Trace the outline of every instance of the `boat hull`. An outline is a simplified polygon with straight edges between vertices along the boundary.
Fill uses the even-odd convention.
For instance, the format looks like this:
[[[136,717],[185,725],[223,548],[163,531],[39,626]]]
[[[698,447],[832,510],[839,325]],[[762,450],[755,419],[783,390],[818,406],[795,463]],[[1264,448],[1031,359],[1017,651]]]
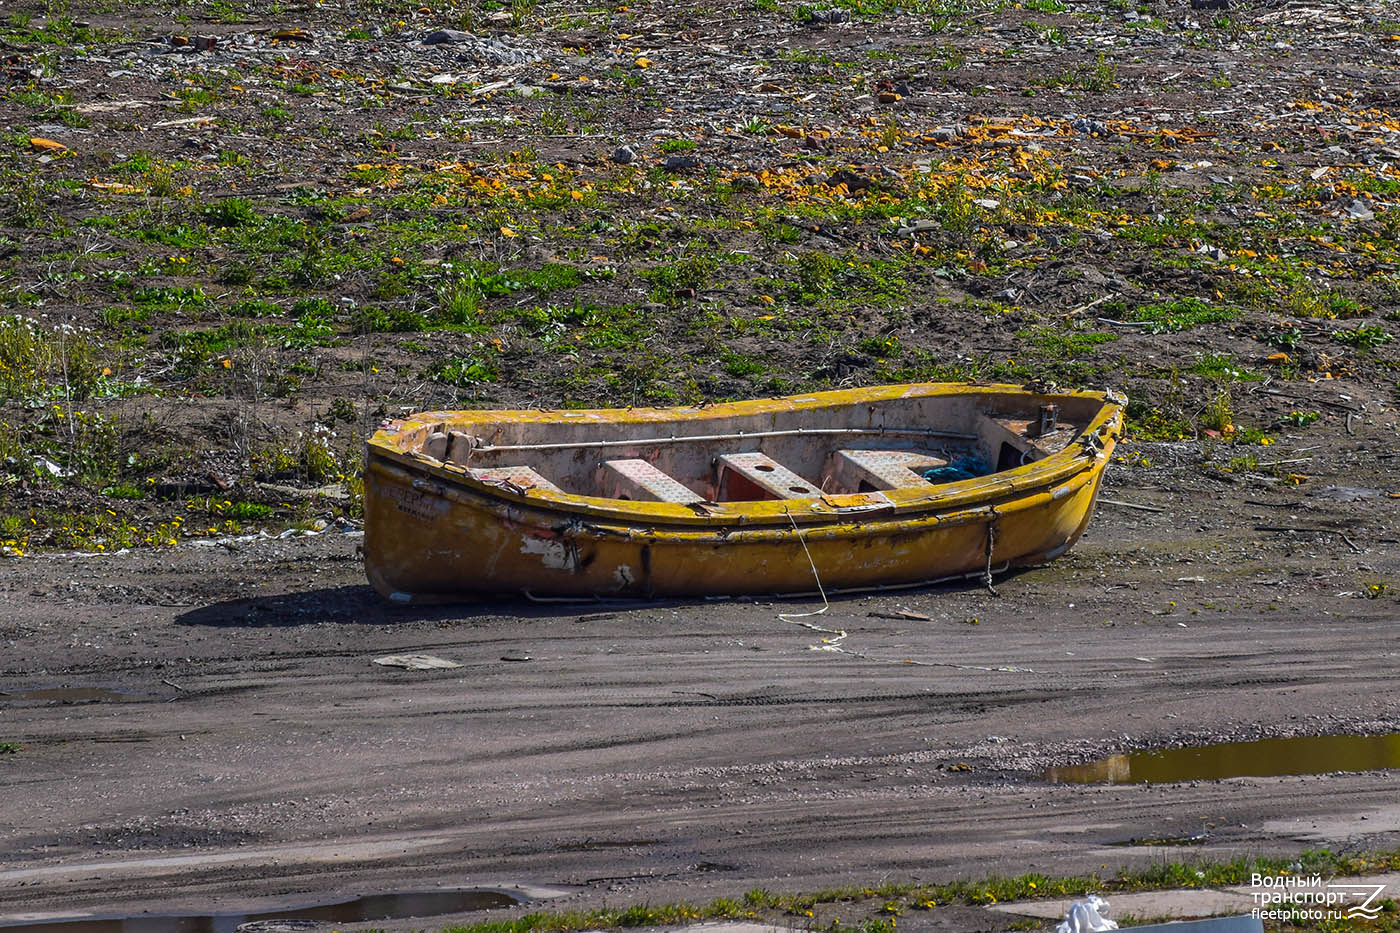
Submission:
[[[886,495],[832,496],[738,509],[728,503],[708,509],[645,508],[650,503],[626,503],[627,508],[598,508],[465,482],[451,471],[406,458],[371,442],[365,477],[366,572],[376,591],[397,602],[434,602],[506,593],[545,597],[634,597],[743,595],[827,591],[907,585],[967,575],[987,575],[1004,567],[1043,561],[1060,555],[1080,537],[1091,517],[1100,482],[1121,425],[1121,408],[1114,402],[1092,426],[1091,441],[1041,463],[978,480],[948,484],[938,496],[902,500]]]

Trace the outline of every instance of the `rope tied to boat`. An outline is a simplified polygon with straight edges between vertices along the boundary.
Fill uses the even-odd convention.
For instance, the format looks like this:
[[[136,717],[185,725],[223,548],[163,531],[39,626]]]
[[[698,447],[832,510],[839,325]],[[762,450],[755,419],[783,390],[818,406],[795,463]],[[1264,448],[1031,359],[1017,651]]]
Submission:
[[[982,577],[983,584],[990,595],[999,596],[993,585],[992,561],[998,532],[998,526],[1001,515],[993,506],[990,510],[990,518],[987,524],[985,555],[986,562]]]
[[[801,626],[813,631],[832,636],[822,639],[822,646],[813,646],[813,650],[834,651],[843,651],[841,644],[848,636],[848,631],[826,628],[801,620],[826,613],[830,605],[814,561],[801,530],[797,525],[790,511],[785,508],[784,512],[787,516],[802,546],[809,562],[823,605],[821,609],[803,613],[779,613],[778,618],[784,622]]]

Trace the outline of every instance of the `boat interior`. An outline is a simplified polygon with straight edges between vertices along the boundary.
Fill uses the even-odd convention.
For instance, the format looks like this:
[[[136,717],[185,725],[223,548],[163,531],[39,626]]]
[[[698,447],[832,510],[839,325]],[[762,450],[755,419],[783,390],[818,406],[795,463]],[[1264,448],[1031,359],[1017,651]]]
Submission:
[[[1077,396],[1037,396],[1007,393],[900,398],[861,404],[777,407],[752,414],[706,417],[704,409],[629,412],[565,411],[543,413],[459,412],[438,423],[417,422],[396,439],[399,450],[421,460],[449,465],[480,481],[519,491],[532,489],[625,500],[695,503],[809,498],[822,495],[930,487],[1022,466],[1065,449],[1103,407],[1100,398]]]

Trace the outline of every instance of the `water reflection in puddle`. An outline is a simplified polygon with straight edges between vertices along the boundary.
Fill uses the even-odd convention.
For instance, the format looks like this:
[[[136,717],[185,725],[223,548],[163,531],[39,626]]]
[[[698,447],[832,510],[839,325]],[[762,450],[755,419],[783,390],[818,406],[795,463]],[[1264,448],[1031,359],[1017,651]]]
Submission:
[[[256,922],[265,933],[315,926],[306,922],[336,923],[429,917],[445,914],[511,906],[527,900],[519,895],[501,890],[459,889],[370,895],[345,901],[245,914],[231,914],[104,917],[17,924],[0,924],[5,933],[236,933],[240,925]],[[302,921],[284,925],[273,921]]]
[[[1261,777],[1400,768],[1400,734],[1378,735],[1342,735],[1272,739],[1114,755],[1086,764],[1048,769],[1042,777],[1052,783],[1160,783],[1240,777]]]

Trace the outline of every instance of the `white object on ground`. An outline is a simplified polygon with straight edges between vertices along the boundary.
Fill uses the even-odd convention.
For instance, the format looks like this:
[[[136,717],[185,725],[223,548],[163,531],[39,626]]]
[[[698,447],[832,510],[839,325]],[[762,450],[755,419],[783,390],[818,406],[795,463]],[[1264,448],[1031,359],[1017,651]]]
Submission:
[[[1075,902],[1070,908],[1065,919],[1056,927],[1056,933],[1094,933],[1118,929],[1117,923],[1100,915],[1108,910],[1108,903],[1097,895],[1091,895],[1084,900]]]
[[[393,655],[375,658],[373,663],[384,666],[400,667],[415,670],[450,669],[462,667],[459,663],[435,656],[419,654]]]

